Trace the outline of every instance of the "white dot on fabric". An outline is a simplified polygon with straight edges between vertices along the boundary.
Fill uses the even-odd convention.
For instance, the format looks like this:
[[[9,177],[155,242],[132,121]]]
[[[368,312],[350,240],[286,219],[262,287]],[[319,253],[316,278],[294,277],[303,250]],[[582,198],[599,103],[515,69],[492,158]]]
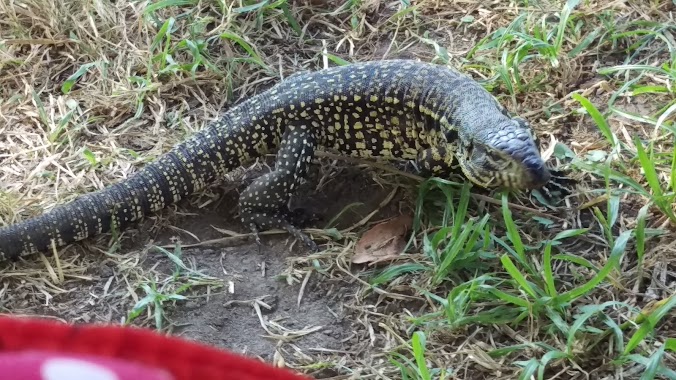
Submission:
[[[41,369],[42,380],[118,380],[116,374],[104,367],[86,361],[71,359],[60,358],[58,359],[50,359],[44,362]]]

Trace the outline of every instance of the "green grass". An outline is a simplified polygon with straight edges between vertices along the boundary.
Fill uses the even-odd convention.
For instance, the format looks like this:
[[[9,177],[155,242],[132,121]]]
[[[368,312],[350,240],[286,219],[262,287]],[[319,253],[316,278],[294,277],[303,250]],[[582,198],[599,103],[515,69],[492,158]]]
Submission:
[[[551,74],[561,67],[561,60],[572,60],[584,53],[598,37],[600,28],[585,30],[585,20],[574,12],[580,0],[568,0],[557,16],[558,22],[549,21],[553,14],[543,14],[521,13],[508,25],[498,29],[478,42],[466,56],[465,68],[478,68],[491,74],[491,82],[496,82],[505,87],[516,104],[516,95],[535,90],[542,86],[551,84]],[[525,77],[523,70],[538,71]],[[484,52],[492,52],[487,57]]]
[[[447,197],[448,205],[444,211],[442,224],[431,238],[425,235],[423,249],[429,259],[428,268],[417,264],[416,271],[430,271],[429,282],[419,287],[420,293],[439,304],[441,310],[410,320],[417,329],[436,331],[441,329],[462,330],[467,326],[505,324],[513,328],[534,323],[541,341],[533,341],[528,345],[496,349],[488,355],[500,356],[537,348],[542,353],[536,358],[514,364],[524,367],[520,378],[527,379],[533,375],[542,380],[550,363],[567,360],[572,364],[594,354],[594,350],[599,344],[615,342],[612,359],[618,365],[632,361],[648,366],[653,373],[673,378],[676,373],[659,362],[669,346],[673,352],[673,338],[661,339],[652,332],[669,314],[676,305],[676,297],[672,296],[643,317],[642,311],[624,302],[608,302],[598,305],[588,305],[588,295],[613,285],[620,275],[623,261],[627,259],[627,248],[632,242],[638,247],[645,247],[645,225],[640,223],[636,229],[623,230],[619,235],[612,235],[609,226],[603,226],[611,252],[602,266],[558,249],[566,241],[588,233],[587,229],[567,230],[560,231],[550,240],[542,242],[544,246],[526,247],[508,207],[506,194],[502,198],[502,214],[506,229],[504,235],[491,233],[487,224],[489,214],[472,219],[466,216],[470,198],[467,186],[460,188],[457,197],[449,196],[455,190],[446,184],[438,184],[440,198]],[[564,288],[554,272],[562,265],[572,271],[587,274]],[[409,363],[406,378],[427,378],[422,368]],[[478,270],[483,266],[481,262],[492,257],[502,265],[491,272]],[[620,324],[611,315],[619,309],[624,309],[627,317],[636,322]],[[388,268],[380,276],[387,274],[392,282],[400,273]],[[452,289],[446,294],[433,291],[442,283]],[[597,214],[606,223],[614,219],[607,215]],[[658,350],[651,349],[656,344],[660,345]],[[417,364],[420,352],[415,352]],[[458,280],[463,274],[467,281]],[[447,240],[449,244],[438,244]]]
[[[136,285],[145,293],[144,297],[137,301],[128,314],[125,323],[131,324],[145,312],[152,317],[156,329],[161,330],[165,328],[166,314],[166,308],[180,301],[185,301],[189,298],[183,294],[189,291],[199,291],[199,288],[205,287],[211,290],[223,287],[224,283],[218,278],[206,275],[186,265],[182,259],[182,249],[178,244],[172,252],[160,247],[154,247],[164,254],[174,265],[172,276],[162,279],[148,278]]]
[[[413,334],[409,350],[413,357],[411,358],[406,355],[395,352],[391,354],[390,362],[400,369],[401,380],[428,380],[437,379],[442,380],[450,377],[447,369],[428,368],[425,356],[425,350],[426,336],[422,333],[418,331]]]

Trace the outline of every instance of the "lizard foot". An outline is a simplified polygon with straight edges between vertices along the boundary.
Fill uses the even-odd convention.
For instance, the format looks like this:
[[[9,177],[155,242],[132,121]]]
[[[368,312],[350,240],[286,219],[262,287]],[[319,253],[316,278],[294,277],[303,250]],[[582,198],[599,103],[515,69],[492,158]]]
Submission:
[[[550,181],[543,186],[530,192],[532,195],[543,200],[547,203],[558,203],[566,197],[572,194],[577,184],[577,181],[570,177],[567,171],[555,169],[550,169],[551,177]]]
[[[260,238],[260,233],[258,226],[254,223],[249,223],[249,227],[254,237],[257,247],[258,254],[260,255],[261,253],[262,242]]]
[[[317,252],[319,250],[317,245],[308,235],[303,232],[290,221],[297,218],[302,219],[306,216],[304,212],[295,210],[292,212],[279,212],[272,214],[242,212],[241,219],[248,224],[250,228],[256,237],[257,243],[260,247],[261,243],[258,234],[259,229],[265,229],[278,228],[286,231],[299,240],[309,249],[313,252]]]

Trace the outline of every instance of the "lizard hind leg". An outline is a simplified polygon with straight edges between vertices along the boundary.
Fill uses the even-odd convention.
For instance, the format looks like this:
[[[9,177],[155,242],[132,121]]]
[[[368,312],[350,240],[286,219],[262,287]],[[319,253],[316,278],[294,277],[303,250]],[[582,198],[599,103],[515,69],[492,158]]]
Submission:
[[[261,176],[248,186],[239,197],[240,215],[243,223],[247,225],[255,235],[260,248],[259,231],[269,229],[280,229],[285,230],[302,242],[313,251],[318,251],[316,243],[300,230],[295,222],[300,217],[288,208],[289,200],[307,174],[308,167],[313,157],[317,139],[307,125],[289,125],[283,135],[277,155],[274,170]]]

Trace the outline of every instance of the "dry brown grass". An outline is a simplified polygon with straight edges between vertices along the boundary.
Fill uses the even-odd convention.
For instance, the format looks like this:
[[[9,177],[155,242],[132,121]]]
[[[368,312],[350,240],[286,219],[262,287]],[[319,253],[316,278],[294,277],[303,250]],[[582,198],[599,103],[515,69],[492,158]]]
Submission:
[[[610,98],[634,75],[610,77],[597,74],[597,68],[634,63],[655,65],[673,59],[658,38],[633,57],[626,49],[641,36],[630,35],[611,39],[608,25],[615,24],[618,32],[656,26],[627,26],[639,19],[674,25],[674,6],[668,0],[586,2],[574,11],[579,23],[567,36],[556,68],[544,57],[517,65],[524,88],[511,94],[500,74],[501,53],[481,40],[525,14],[524,25],[539,26],[545,15],[555,23],[562,1],[413,1],[412,11],[403,9],[403,1],[344,1],[288,0],[290,12],[299,24],[296,31],[281,8],[238,12],[237,8],[255,2],[195,1],[190,5],[152,10],[153,2],[0,0],[0,227],[40,214],[81,194],[121,180],[215,118],[221,110],[298,71],[318,69],[332,63],[327,53],[349,61],[407,58],[449,63],[485,82],[509,109],[529,118],[545,141],[561,141],[581,158],[610,152],[612,147],[570,94],[579,91],[605,112]],[[380,215],[368,219],[317,255],[294,257],[272,269],[296,287],[289,297],[291,304],[311,294],[337,298],[342,322],[333,329],[344,329],[339,345],[329,350],[319,342],[295,344],[295,334],[312,335],[301,326],[294,329],[264,316],[265,300],[251,301],[263,325],[278,343],[270,360],[300,369],[318,378],[401,379],[403,374],[391,361],[395,351],[412,360],[411,333],[425,330],[427,367],[452,369],[451,379],[518,378],[522,368],[516,362],[542,358],[547,352],[566,349],[566,340],[543,315],[529,314],[517,323],[471,323],[453,327],[433,294],[444,299],[453,288],[480,275],[498,276],[507,284],[494,285],[517,297],[527,298],[507,274],[499,258],[505,251],[496,245],[481,269],[469,268],[448,275],[448,283],[432,284],[433,271],[419,241],[399,263],[423,266],[427,270],[393,275],[377,286],[369,285],[372,268],[352,266],[350,260],[355,239]],[[226,178],[226,190],[211,187],[182,204],[149,218],[142,227],[125,232],[119,240],[110,234],[66,248],[53,257],[36,257],[0,268],[0,311],[15,314],[42,315],[74,322],[121,322],[144,296],[141,285],[155,284],[168,296],[189,289],[190,299],[206,299],[196,310],[168,300],[164,306],[177,313],[198,314],[218,295],[228,296],[228,280],[236,281],[223,262],[199,250],[184,257],[193,268],[209,268],[209,276],[172,277],[171,263],[152,249],[151,238],[167,245],[169,237],[180,236],[183,243],[220,238],[208,222],[193,230],[182,223],[191,211],[194,216],[234,200],[228,195],[256,165]],[[648,239],[644,256],[638,259],[636,242],[628,244],[622,265],[593,290],[574,300],[574,308],[556,311],[570,326],[582,306],[617,301],[633,307],[604,309],[593,327],[604,330],[623,323],[622,346],[634,335],[637,310],[672,301],[676,285],[676,249],[673,243],[672,220],[656,205],[647,211],[645,225],[664,234]],[[656,195],[653,189],[644,194],[620,193],[617,220],[608,236],[602,217],[609,214],[603,171],[587,162],[575,172],[582,182],[579,194],[562,210],[537,209],[556,222],[547,230],[522,211],[539,207],[522,198],[511,200],[523,207],[513,209],[525,245],[534,246],[564,230],[590,228],[586,234],[565,241],[556,252],[578,256],[601,268],[609,259],[614,238],[639,225],[639,210]],[[631,361],[613,367],[617,344],[590,331],[575,338],[572,357],[548,363],[545,379],[621,378],[638,379],[644,368]],[[607,165],[650,189],[637,160],[633,134],[652,137],[654,124],[614,112],[607,118],[611,129],[626,147]],[[666,105],[674,104],[673,76],[646,70],[637,85],[666,87],[669,91],[639,96],[623,92],[614,106],[647,118]],[[379,169],[364,169],[366,182],[386,194],[372,205],[373,210],[395,187],[402,196],[380,205],[391,213],[415,208],[415,181]],[[659,131],[653,162],[660,182],[670,195],[672,138],[668,128]],[[560,292],[593,278],[595,271],[558,260],[554,269]],[[635,352],[649,357],[676,332],[672,310],[654,327],[655,335]],[[325,158],[316,190],[327,191],[345,175],[344,164]],[[175,18],[169,46],[176,49],[171,58],[181,66],[164,72],[168,61],[157,59],[167,40],[156,39],[164,21]],[[497,205],[477,200],[472,215],[492,214],[491,231],[506,241],[497,197]],[[469,316],[493,309],[505,301],[478,299],[466,311]],[[191,73],[195,58],[185,44],[187,40],[206,45],[202,63]],[[135,323],[151,327],[158,308],[141,309]],[[565,55],[597,28],[598,39],[573,56]],[[253,51],[253,56],[232,39],[218,37],[227,32],[243,38]],[[61,87],[85,65],[90,65],[66,94]],[[673,343],[661,363],[676,368]],[[674,28],[659,29],[673,49]],[[673,113],[663,121],[671,130],[675,126]],[[465,58],[479,43],[487,48]],[[367,194],[354,188],[354,202]],[[329,284],[307,285],[318,277]],[[493,352],[497,347],[511,352],[503,356]],[[535,267],[542,270],[538,253],[534,254]],[[611,189],[630,189],[615,181]],[[266,272],[254,263],[251,270]],[[525,349],[508,348],[522,343]]]

